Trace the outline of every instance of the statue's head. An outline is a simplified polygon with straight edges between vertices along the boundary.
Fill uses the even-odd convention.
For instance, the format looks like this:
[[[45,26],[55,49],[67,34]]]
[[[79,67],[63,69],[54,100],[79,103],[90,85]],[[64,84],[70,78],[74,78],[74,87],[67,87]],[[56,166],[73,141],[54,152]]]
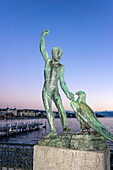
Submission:
[[[61,48],[59,47],[53,47],[51,53],[52,53],[52,57],[55,61],[59,61],[61,59],[63,52]]]

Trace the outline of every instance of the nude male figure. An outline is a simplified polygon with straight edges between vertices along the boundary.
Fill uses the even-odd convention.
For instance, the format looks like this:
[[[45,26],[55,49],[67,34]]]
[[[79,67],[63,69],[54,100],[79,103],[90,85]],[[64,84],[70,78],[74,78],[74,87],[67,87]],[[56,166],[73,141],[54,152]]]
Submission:
[[[55,127],[54,118],[51,107],[52,101],[53,100],[58,110],[58,111],[61,121],[63,129],[64,132],[69,131],[72,129],[67,126],[66,113],[62,104],[62,101],[59,93],[58,86],[58,80],[60,80],[60,85],[62,89],[68,98],[68,99],[73,100],[74,100],[74,94],[69,91],[66,84],[64,80],[64,66],[61,64],[59,62],[63,53],[62,49],[58,47],[54,47],[52,50],[52,59],[49,57],[45,47],[45,36],[48,35],[49,31],[49,30],[47,29],[42,32],[40,42],[40,51],[45,61],[45,65],[44,74],[45,81],[44,83],[42,95],[43,101],[47,116],[48,121],[50,128],[50,132],[47,136],[47,137],[52,136],[56,136],[57,134]]]

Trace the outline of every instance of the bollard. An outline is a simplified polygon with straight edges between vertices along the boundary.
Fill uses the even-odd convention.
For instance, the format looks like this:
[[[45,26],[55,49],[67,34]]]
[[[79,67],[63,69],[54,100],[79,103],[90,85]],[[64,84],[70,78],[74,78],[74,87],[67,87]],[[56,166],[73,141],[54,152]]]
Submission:
[[[29,126],[27,121],[27,132],[29,130]]]
[[[9,136],[9,128],[8,124],[6,125],[7,129],[7,136]]]
[[[12,131],[12,127],[10,123],[9,128],[10,133]]]
[[[16,133],[18,133],[18,124],[16,122]]]

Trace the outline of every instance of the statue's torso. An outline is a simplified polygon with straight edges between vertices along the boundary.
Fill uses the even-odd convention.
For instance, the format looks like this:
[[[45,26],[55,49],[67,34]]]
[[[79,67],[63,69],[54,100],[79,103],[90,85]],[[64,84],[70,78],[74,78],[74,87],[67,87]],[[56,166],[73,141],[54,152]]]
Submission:
[[[52,93],[56,91],[58,91],[58,81],[60,77],[61,64],[60,63],[56,65],[51,63],[53,62],[51,61],[49,61],[45,66],[44,73],[45,83],[44,84],[44,88],[47,92],[51,94]]]

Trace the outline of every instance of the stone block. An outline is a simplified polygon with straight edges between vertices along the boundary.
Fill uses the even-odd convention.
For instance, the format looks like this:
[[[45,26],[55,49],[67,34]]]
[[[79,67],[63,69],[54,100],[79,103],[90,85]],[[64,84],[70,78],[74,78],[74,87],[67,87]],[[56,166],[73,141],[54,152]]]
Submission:
[[[73,149],[60,148],[45,146],[34,145],[34,153],[33,166],[33,170],[110,170],[110,151],[108,146],[108,148],[104,150],[90,151],[72,150]]]
[[[84,134],[80,134],[66,133],[60,135],[52,138],[43,138],[38,141],[38,145],[43,146],[49,146],[61,148],[67,148],[77,150],[88,150],[86,151],[91,150],[91,151],[98,150],[103,150],[107,149],[107,145],[106,140],[104,137],[97,133],[93,132],[89,134],[85,133]]]

